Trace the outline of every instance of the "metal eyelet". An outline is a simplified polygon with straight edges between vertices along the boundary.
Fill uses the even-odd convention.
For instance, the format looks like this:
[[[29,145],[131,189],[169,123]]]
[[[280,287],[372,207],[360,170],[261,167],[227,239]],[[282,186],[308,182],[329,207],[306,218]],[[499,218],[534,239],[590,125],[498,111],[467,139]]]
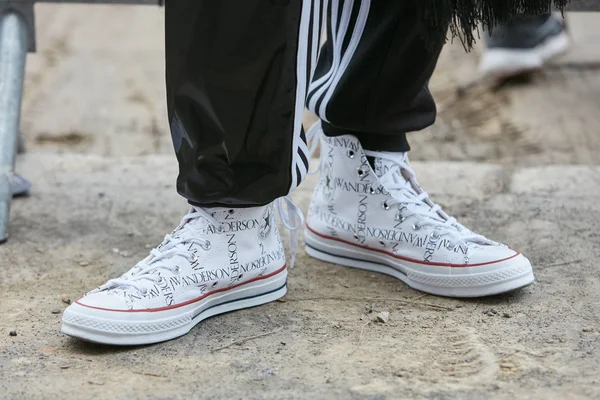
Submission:
[[[238,278],[236,279],[241,280],[243,278],[243,274],[238,275]]]
[[[357,171],[358,176],[360,177],[364,176],[365,172],[360,168],[358,168]]]
[[[355,240],[359,240],[359,236],[356,234],[353,235],[353,236]]]
[[[407,219],[404,216],[400,215],[396,218],[396,220],[397,222],[402,223]]]
[[[354,158],[355,154],[356,153],[352,150],[348,150],[347,152],[347,156],[352,159]]]
[[[371,195],[374,195],[376,193],[375,189],[371,186],[370,188],[369,186],[369,191]]]
[[[379,242],[382,247],[386,247],[385,243],[382,241]]]
[[[147,296],[149,291],[148,290],[147,288],[142,289],[144,290],[139,290],[140,294],[143,296]]]
[[[389,210],[390,208],[390,207],[387,202],[388,201],[383,201],[382,204],[382,208],[385,210]]]
[[[176,266],[176,268],[174,272],[177,275],[181,274],[182,270],[180,266]]]
[[[193,263],[196,263],[198,261],[198,257],[196,253],[192,253],[191,259],[189,260]]]
[[[210,241],[206,241],[206,243],[202,246],[203,250],[207,251],[211,249],[211,243]]]
[[[415,222],[412,226],[412,229],[416,231],[420,230],[421,228],[421,226],[416,223]]]
[[[166,282],[165,278],[161,276],[159,280],[157,282],[158,285],[164,284]]]
[[[218,282],[216,281],[212,284],[212,288],[215,288],[218,284]]]

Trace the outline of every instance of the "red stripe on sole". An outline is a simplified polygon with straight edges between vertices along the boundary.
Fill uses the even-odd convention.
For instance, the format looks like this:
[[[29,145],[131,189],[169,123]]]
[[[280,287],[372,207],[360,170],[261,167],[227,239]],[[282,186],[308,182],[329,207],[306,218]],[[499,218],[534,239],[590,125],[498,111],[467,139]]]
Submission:
[[[318,232],[313,229],[307,224],[306,227],[309,231],[316,235],[325,239],[331,240],[369,251],[381,253],[392,257],[401,260],[423,265],[456,268],[460,268],[484,266],[503,262],[514,258],[522,254],[518,252],[513,256],[498,260],[485,263],[473,264],[461,264],[439,263],[430,262],[413,259],[397,255],[383,250],[370,248],[370,247],[360,245],[349,242],[342,239],[331,237]],[[369,260],[363,260],[367,262]]]

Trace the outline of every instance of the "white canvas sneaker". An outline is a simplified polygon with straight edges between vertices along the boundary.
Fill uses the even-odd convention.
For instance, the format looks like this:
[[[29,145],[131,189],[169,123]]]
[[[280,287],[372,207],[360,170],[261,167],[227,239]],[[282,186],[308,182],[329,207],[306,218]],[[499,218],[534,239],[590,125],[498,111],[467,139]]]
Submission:
[[[321,176],[310,205],[305,234],[306,252],[315,258],[336,264],[389,274],[403,281],[413,288],[432,294],[455,297],[479,297],[510,291],[531,284],[534,278],[530,262],[521,254],[505,246],[473,233],[441,210],[418,185],[405,153],[385,153],[364,151],[355,136],[326,137],[322,135],[320,168]]]
[[[570,41],[565,21],[561,15],[542,14],[544,15],[530,16],[516,19],[506,24],[496,26],[490,35],[484,34],[486,45],[480,63],[480,70],[483,76],[502,78],[518,75],[540,69],[548,62],[568,50]]]
[[[179,226],[147,257],[118,279],[114,279],[87,294],[67,308],[63,316],[62,333],[93,342],[121,345],[140,345],[168,340],[185,334],[199,322],[214,315],[268,303],[285,295],[287,275],[284,251],[274,216],[274,206],[239,209],[214,208],[210,209],[193,208],[183,219]]]

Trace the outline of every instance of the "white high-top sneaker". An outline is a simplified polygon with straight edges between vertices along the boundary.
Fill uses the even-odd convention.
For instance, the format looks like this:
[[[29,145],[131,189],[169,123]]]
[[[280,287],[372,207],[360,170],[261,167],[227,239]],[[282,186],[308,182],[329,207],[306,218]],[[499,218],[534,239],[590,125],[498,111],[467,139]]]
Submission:
[[[338,137],[321,137],[321,176],[310,205],[305,234],[306,249],[308,254],[320,260],[392,275],[416,289],[437,295],[457,297],[479,297],[510,291],[531,284],[534,278],[530,262],[521,254],[505,246],[473,233],[441,210],[418,185],[405,153],[388,153],[364,151],[355,136],[347,135]]]
[[[199,322],[214,315],[271,302],[285,295],[287,275],[284,251],[273,212],[273,205],[263,207],[236,209],[213,208],[209,209],[192,208],[175,230],[147,257],[118,279],[114,279],[87,294],[67,308],[63,316],[62,333],[93,342],[122,345],[137,345],[165,341],[185,334]]]

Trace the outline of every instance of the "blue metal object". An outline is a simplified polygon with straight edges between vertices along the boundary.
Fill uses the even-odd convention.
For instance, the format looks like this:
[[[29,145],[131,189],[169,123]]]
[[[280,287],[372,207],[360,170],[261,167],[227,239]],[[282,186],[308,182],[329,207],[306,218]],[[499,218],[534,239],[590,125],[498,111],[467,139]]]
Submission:
[[[29,47],[27,22],[21,14],[12,10],[8,10],[0,15],[0,243],[5,241],[8,237],[8,225],[11,199],[13,194],[12,185],[19,132],[21,105],[25,68],[26,55]]]
[[[163,5],[163,0],[0,0],[0,244],[8,239],[8,227],[11,199],[15,190],[20,194],[24,193],[24,188],[29,186],[26,180],[14,182],[14,171],[15,157],[18,148],[21,105],[23,89],[26,57],[28,51],[35,51],[35,35],[34,12],[33,6],[35,2],[62,3],[117,4]]]

